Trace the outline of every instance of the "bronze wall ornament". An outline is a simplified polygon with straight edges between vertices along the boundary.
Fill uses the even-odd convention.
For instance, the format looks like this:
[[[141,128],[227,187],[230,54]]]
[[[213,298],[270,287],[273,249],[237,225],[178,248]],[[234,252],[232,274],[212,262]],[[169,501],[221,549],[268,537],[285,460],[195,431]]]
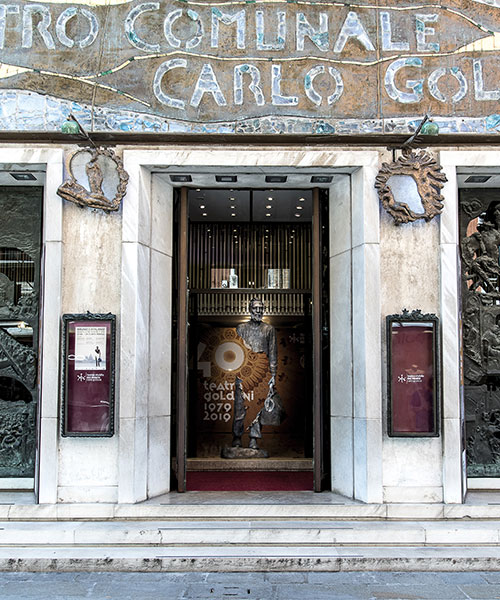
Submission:
[[[442,212],[444,199],[440,192],[447,180],[446,176],[441,172],[441,168],[436,161],[428,152],[423,150],[416,152],[407,147],[402,149],[401,157],[391,163],[383,163],[376,179],[375,187],[384,208],[394,219],[396,225],[412,222],[422,218],[427,222]],[[420,213],[415,212],[404,202],[400,202],[396,200],[388,182],[392,176],[411,176],[415,180],[424,211]]]
[[[88,207],[96,209],[101,209],[107,212],[119,210],[121,202],[126,192],[129,177],[123,166],[123,160],[110,148],[86,148],[74,152],[67,160],[67,170],[70,176],[57,190],[58,195],[64,199],[73,202],[82,207]],[[108,198],[103,190],[103,184],[108,173],[103,172],[102,163],[111,160],[115,166],[117,182],[113,199]],[[75,174],[74,162],[76,158],[85,153],[91,157],[85,165],[86,178],[82,173]]]

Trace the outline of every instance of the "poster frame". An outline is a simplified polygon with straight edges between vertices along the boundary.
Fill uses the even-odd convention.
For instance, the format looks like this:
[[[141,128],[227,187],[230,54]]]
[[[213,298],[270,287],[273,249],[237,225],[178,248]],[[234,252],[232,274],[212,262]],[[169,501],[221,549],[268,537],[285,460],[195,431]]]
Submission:
[[[386,320],[387,375],[387,433],[389,437],[417,438],[440,437],[441,393],[441,351],[439,318],[434,313],[423,314],[420,309],[409,312],[405,308],[401,314],[387,315]],[[432,402],[433,414],[433,426],[431,432],[402,432],[394,430],[393,417],[395,410],[395,400],[392,387],[393,361],[392,340],[391,332],[393,323],[397,323],[410,325],[423,322],[431,324],[433,331],[432,349],[433,381],[433,398]]]
[[[89,312],[81,314],[79,313],[63,314],[62,319],[61,353],[62,361],[62,370],[60,394],[61,414],[61,437],[113,437],[115,433],[115,378],[116,330],[116,315],[109,313],[93,313]],[[74,321],[86,321],[90,327],[94,324],[97,326],[106,323],[110,323],[110,333],[107,335],[106,344],[110,336],[110,352],[109,359],[110,371],[108,391],[109,405],[109,427],[108,431],[86,431],[82,432],[68,431],[69,402],[68,383],[68,378],[69,356],[68,350],[69,344],[69,324]]]

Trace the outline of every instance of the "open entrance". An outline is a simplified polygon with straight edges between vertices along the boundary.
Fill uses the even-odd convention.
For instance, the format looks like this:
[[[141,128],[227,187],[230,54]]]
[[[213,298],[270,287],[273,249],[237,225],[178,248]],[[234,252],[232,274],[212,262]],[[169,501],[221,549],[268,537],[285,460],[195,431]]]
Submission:
[[[177,261],[178,272],[177,343],[178,350],[175,388],[177,397],[177,439],[176,446],[178,491],[321,490],[324,469],[323,435],[322,402],[321,338],[322,318],[328,318],[321,286],[321,234],[329,228],[321,228],[321,192],[316,189],[260,189],[182,188],[178,194]]]

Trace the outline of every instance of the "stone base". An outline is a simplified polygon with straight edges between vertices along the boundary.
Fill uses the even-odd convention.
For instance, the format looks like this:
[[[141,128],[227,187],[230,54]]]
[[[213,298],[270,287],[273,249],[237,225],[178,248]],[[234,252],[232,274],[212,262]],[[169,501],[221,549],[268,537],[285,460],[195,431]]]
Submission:
[[[263,458],[268,458],[269,454],[266,450],[260,449],[255,449],[239,447],[225,446],[221,451],[221,457],[227,459],[239,459],[246,458],[250,459]]]

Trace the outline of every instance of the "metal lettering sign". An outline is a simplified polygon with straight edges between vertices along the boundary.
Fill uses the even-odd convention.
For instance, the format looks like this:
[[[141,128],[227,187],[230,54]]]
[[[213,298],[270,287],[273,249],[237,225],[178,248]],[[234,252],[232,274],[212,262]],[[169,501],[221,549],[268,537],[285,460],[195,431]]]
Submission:
[[[269,0],[213,2],[198,0],[175,0],[141,1],[53,0],[45,2],[12,2],[0,4],[0,73],[1,129],[52,130],[60,128],[61,117],[71,110],[83,125],[94,130],[223,133],[377,133],[405,131],[427,111],[436,115],[442,132],[495,132],[500,125],[500,74],[497,63],[500,50],[500,0],[450,0],[445,6],[431,1],[331,2]]]

